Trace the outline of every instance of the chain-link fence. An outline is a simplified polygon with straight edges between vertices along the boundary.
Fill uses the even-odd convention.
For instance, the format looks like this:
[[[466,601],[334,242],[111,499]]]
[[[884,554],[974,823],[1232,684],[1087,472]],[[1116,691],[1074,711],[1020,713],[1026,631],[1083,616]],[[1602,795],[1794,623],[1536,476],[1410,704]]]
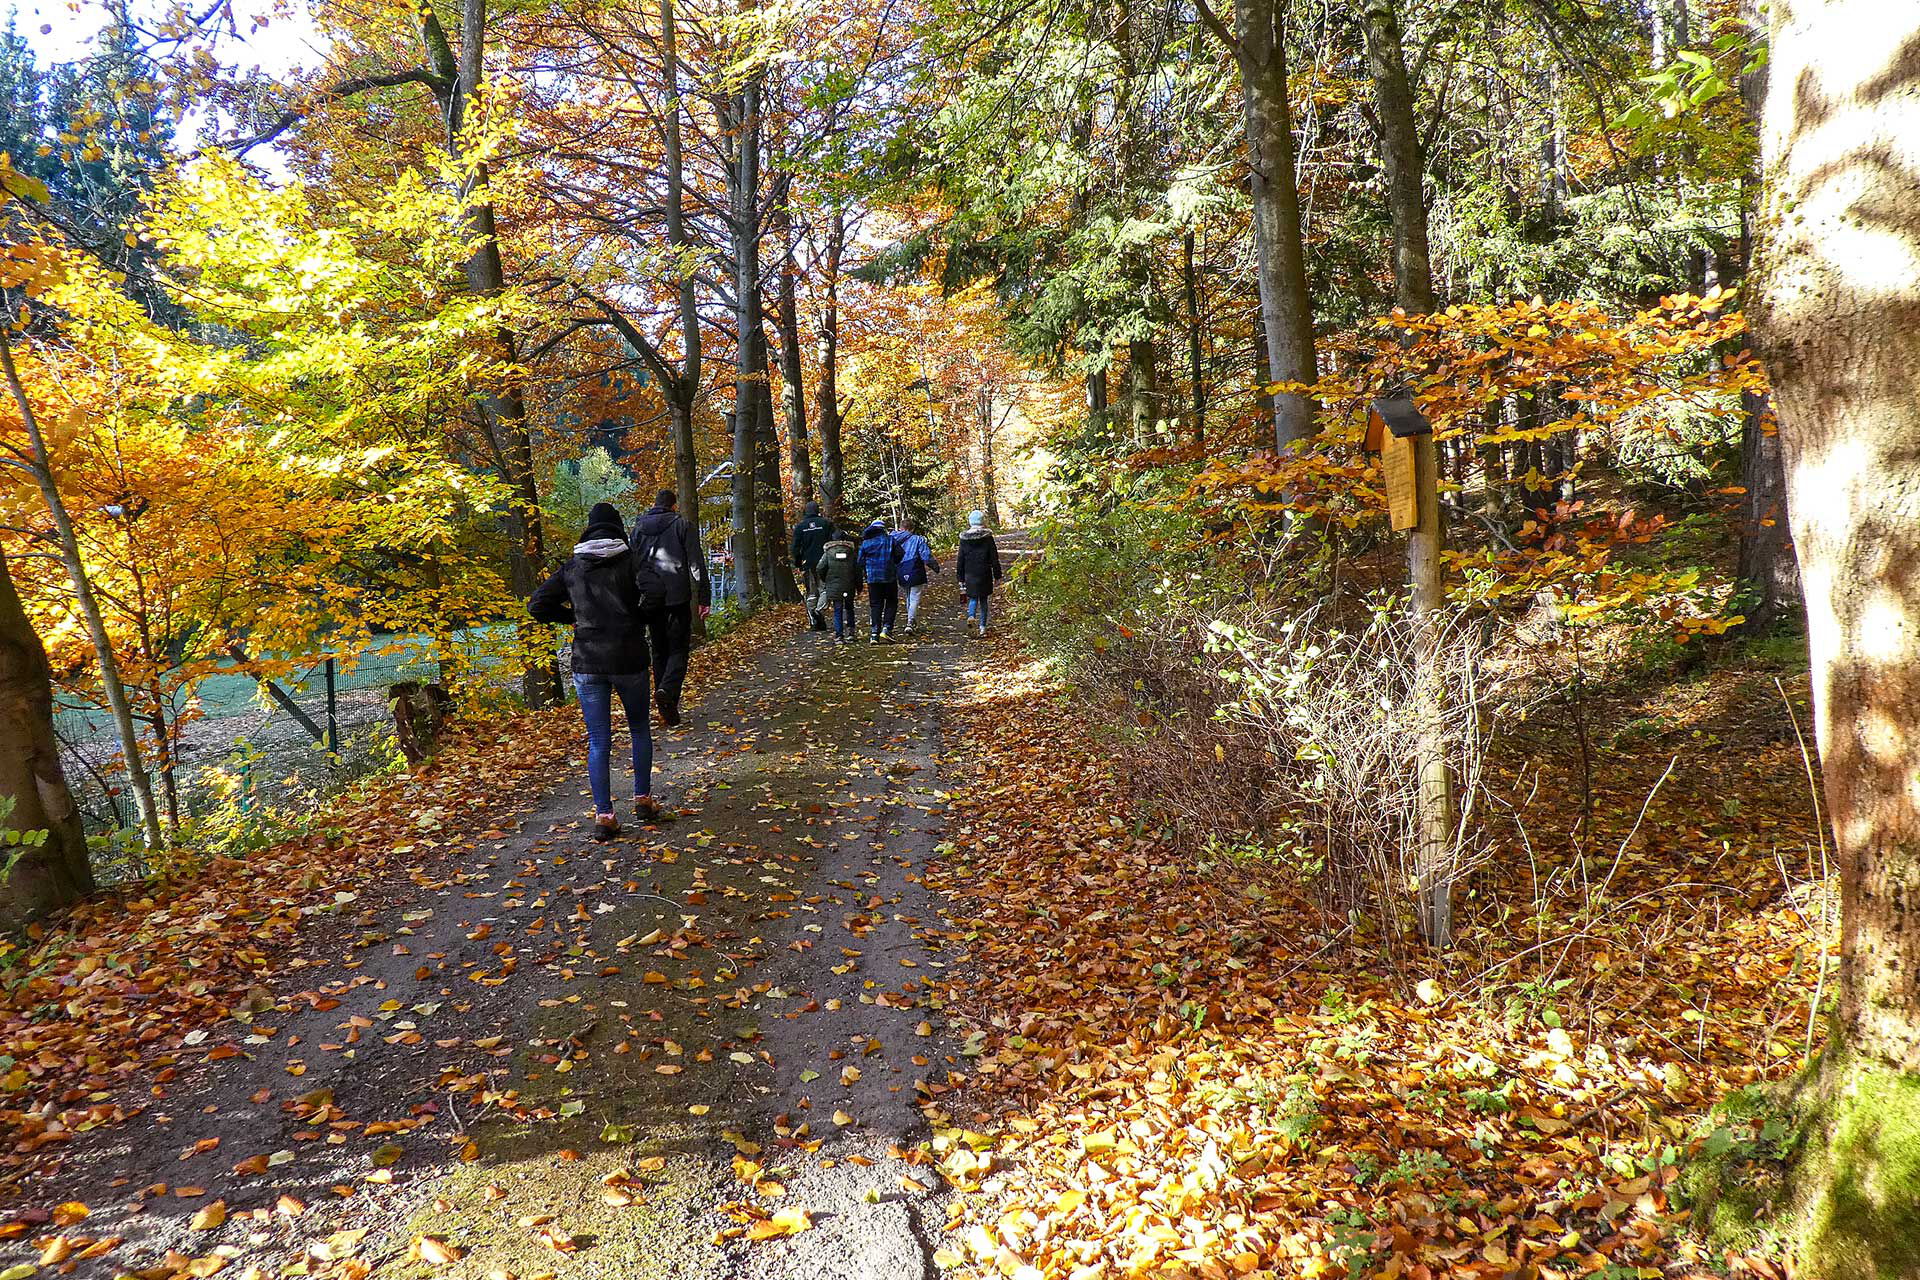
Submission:
[[[384,636],[359,653],[302,657],[292,671],[269,680],[235,669],[216,671],[173,695],[167,716],[179,725],[174,746],[170,805],[187,818],[226,802],[248,807],[324,790],[392,756],[392,721],[387,690],[401,682],[438,683],[443,680],[437,645],[447,644],[468,672],[492,666],[487,643],[497,629],[479,628],[440,640],[427,636]],[[111,714],[103,705],[57,704],[54,727],[63,745],[67,771],[91,828],[104,831],[127,825],[131,818],[119,740]],[[155,783],[165,797],[169,779],[157,778]]]

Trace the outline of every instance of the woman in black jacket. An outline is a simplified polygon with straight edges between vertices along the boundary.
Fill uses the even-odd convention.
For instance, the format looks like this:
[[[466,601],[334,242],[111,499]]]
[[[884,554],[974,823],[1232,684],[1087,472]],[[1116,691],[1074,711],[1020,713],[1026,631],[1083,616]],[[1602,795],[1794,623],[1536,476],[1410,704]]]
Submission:
[[[651,795],[652,748],[648,710],[650,655],[646,638],[646,616],[621,515],[610,503],[594,505],[587,526],[568,561],[532,594],[527,610],[538,621],[573,625],[573,677],[588,735],[588,770],[596,811],[595,839],[607,840],[621,829],[611,801],[612,700],[617,693],[626,715],[631,737],[636,816],[643,821],[661,821],[665,813]]]
[[[956,574],[967,600],[967,614],[970,622],[978,621],[978,636],[985,637],[988,631],[991,598],[995,585],[1003,575],[994,535],[984,527],[984,513],[977,510],[970,514],[968,530],[960,536],[956,560]]]

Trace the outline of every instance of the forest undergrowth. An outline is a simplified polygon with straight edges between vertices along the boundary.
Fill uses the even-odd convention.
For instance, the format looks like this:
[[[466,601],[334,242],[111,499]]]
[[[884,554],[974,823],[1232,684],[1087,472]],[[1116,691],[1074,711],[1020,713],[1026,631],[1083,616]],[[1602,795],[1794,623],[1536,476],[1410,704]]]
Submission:
[[[973,965],[945,994],[973,1022],[977,1124],[995,1138],[987,1158],[961,1157],[963,1181],[983,1192],[960,1207],[949,1260],[1014,1276],[1628,1276],[1778,1274],[1766,1241],[1708,1243],[1690,1231],[1681,1169],[1700,1147],[1760,1159],[1782,1138],[1761,1120],[1709,1118],[1727,1095],[1788,1076],[1803,1063],[1825,960],[1824,896],[1804,775],[1783,692],[1763,657],[1602,690],[1587,708],[1599,755],[1591,832],[1570,852],[1584,809],[1580,764],[1561,716],[1543,716],[1510,737],[1494,762],[1495,787],[1520,787],[1482,868],[1465,888],[1465,924],[1452,951],[1388,950],[1365,926],[1330,917],[1299,877],[1259,857],[1208,857],[1170,835],[1129,781],[1115,714],[1068,690],[1053,665],[1010,645],[978,672],[958,754],[970,763],[939,883],[962,904],[948,922],[972,945]]]

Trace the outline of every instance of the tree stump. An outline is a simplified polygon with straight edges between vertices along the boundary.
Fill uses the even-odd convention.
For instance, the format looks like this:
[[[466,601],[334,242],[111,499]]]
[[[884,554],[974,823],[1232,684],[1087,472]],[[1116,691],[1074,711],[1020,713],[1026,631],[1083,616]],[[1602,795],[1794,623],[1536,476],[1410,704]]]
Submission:
[[[451,696],[441,684],[406,681],[389,686],[388,700],[394,719],[397,739],[404,756],[410,766],[417,766],[437,749],[439,735],[452,704]]]

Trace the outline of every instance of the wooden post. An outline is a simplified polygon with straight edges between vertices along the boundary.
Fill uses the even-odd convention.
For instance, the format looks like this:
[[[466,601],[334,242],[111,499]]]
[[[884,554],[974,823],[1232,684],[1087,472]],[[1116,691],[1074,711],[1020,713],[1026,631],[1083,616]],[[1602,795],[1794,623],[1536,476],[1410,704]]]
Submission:
[[[1415,719],[1418,849],[1414,862],[1418,872],[1422,931],[1430,945],[1440,949],[1451,942],[1452,877],[1448,864],[1456,832],[1454,782],[1445,752],[1446,691],[1442,670],[1442,619],[1445,603],[1443,568],[1444,528],[1438,497],[1439,456],[1431,428],[1410,397],[1403,394],[1376,401],[1370,414],[1366,445],[1380,448],[1391,528],[1408,531],[1410,614],[1414,643],[1413,715]]]
[[[1415,629],[1415,712],[1418,719],[1416,750],[1419,792],[1420,852],[1418,862],[1425,905],[1422,914],[1428,943],[1437,949],[1446,947],[1451,941],[1452,875],[1447,865],[1455,831],[1454,787],[1445,744],[1446,691],[1441,671],[1441,628],[1445,597],[1442,554],[1445,540],[1437,492],[1438,456],[1432,433],[1413,438],[1415,495],[1419,519],[1409,535],[1408,554],[1411,610]]]

